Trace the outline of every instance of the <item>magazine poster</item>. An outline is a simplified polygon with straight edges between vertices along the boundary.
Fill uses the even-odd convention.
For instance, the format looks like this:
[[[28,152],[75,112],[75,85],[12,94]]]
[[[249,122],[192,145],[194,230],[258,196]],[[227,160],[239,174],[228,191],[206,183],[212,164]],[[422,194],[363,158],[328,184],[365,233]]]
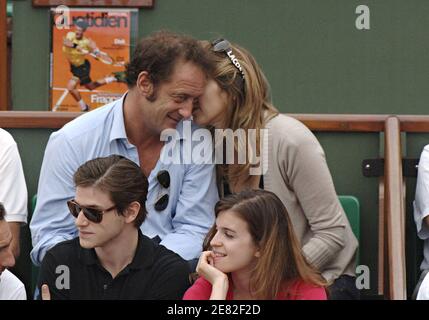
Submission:
[[[50,71],[50,111],[68,111],[72,112],[89,111],[118,99],[126,92],[127,88],[125,77],[125,66],[129,62],[131,51],[134,46],[137,27],[137,9],[119,9],[77,8],[68,10],[66,18],[57,14],[53,8],[51,12],[52,33]],[[61,24],[57,23],[60,18]]]

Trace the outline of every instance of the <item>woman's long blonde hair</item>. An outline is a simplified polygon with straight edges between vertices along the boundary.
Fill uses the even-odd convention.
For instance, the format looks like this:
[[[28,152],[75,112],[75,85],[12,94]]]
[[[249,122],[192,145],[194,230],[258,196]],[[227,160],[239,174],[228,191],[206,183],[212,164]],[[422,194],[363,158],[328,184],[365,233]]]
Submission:
[[[259,147],[261,138],[260,133],[260,129],[264,129],[266,121],[277,115],[278,111],[272,104],[269,84],[263,72],[252,55],[245,49],[235,44],[230,44],[234,55],[239,62],[244,73],[244,86],[241,80],[241,73],[229,58],[225,52],[214,52],[212,49],[212,44],[207,41],[203,41],[202,44],[208,51],[214,65],[214,71],[212,76],[222,90],[226,91],[228,98],[228,105],[224,119],[223,128],[229,128],[234,131],[241,128],[248,132],[247,129],[256,129],[256,142],[257,150],[246,150],[249,152],[255,152],[258,157],[260,153]],[[220,171],[218,174],[226,176],[230,185],[234,185],[238,180],[245,181],[249,178],[249,170],[251,166],[250,162],[246,160],[246,163],[232,167],[225,165],[217,166]],[[234,141],[234,147],[236,152],[243,147],[247,147],[246,143]]]

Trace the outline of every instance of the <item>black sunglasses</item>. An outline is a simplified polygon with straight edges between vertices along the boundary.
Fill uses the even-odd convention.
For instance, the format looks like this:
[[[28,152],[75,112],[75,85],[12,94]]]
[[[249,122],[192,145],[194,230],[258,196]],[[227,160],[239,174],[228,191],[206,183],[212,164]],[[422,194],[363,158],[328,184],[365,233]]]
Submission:
[[[168,189],[170,185],[170,176],[167,170],[162,170],[160,171],[159,171],[156,177],[159,184],[164,188]],[[169,200],[169,196],[168,194],[164,194],[160,197],[159,197],[154,206],[155,210],[160,211],[161,211],[165,210],[168,204]]]
[[[215,52],[221,52],[225,53],[232,63],[239,71],[241,76],[242,82],[243,84],[245,79],[245,74],[242,68],[240,63],[234,54],[230,44],[227,40],[221,38],[216,40],[212,42],[212,50]]]
[[[81,211],[82,211],[85,217],[90,221],[95,223],[99,223],[102,221],[103,215],[103,214],[116,208],[116,205],[111,207],[107,209],[101,210],[92,208],[88,208],[80,205],[73,200],[70,200],[66,202],[71,213],[76,219]]]

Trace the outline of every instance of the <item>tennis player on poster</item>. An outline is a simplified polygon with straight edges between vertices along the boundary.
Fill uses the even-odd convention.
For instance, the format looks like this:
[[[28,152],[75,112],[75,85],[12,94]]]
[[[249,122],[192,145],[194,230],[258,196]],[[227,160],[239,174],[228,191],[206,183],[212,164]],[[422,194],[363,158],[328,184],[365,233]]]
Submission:
[[[103,63],[117,65],[109,55],[103,52],[98,49],[95,42],[84,36],[87,26],[86,22],[82,20],[75,21],[75,31],[69,32],[63,40],[63,51],[70,64],[70,70],[73,76],[69,81],[67,85],[67,90],[62,98],[69,92],[78,103],[81,110],[88,112],[89,108],[82,98],[77,88],[80,84],[89,90],[93,90],[103,85],[113,82],[125,82],[125,72],[115,72],[103,78],[93,81],[90,77],[91,63],[85,58],[88,54],[92,56]],[[54,110],[55,112],[60,103],[57,102]]]

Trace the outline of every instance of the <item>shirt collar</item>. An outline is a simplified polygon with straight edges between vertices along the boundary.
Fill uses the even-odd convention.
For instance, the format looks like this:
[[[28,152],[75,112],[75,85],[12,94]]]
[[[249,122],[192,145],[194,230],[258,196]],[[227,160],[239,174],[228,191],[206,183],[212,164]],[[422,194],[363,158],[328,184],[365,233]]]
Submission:
[[[154,260],[154,255],[155,243],[150,239],[142,234],[141,230],[139,228],[138,233],[138,242],[135,255],[132,261],[126,268],[133,269],[149,268],[153,264]],[[79,245],[78,257],[80,261],[87,265],[92,265],[97,264],[101,265],[94,249],[87,249],[83,248]]]
[[[114,102],[113,101],[112,113],[113,111],[113,116],[112,125],[110,133],[110,142],[111,142],[117,139],[124,139],[128,140],[126,133],[125,126],[123,108],[123,104],[127,93],[125,93],[122,97]]]
[[[155,247],[156,245],[151,239],[143,235],[140,229],[138,231],[138,243],[135,255],[132,261],[129,266],[130,269],[136,269],[147,268],[151,266],[154,262]]]
[[[79,243],[79,240],[78,242],[79,247],[78,254],[78,259],[87,265],[91,265],[99,263],[99,262],[98,258],[94,249],[90,249],[82,248]]]
[[[123,109],[124,105],[124,101],[128,92],[126,92],[121,98],[113,102],[113,117],[112,126],[110,134],[110,142],[111,142],[117,139],[125,139],[129,142],[126,133],[124,117]],[[165,132],[172,136],[176,140],[184,140],[191,137],[192,132],[197,128],[196,124],[190,120],[181,120],[177,125],[175,129],[167,129]],[[173,130],[171,131],[166,131],[168,130]],[[176,132],[177,134],[172,133]]]

